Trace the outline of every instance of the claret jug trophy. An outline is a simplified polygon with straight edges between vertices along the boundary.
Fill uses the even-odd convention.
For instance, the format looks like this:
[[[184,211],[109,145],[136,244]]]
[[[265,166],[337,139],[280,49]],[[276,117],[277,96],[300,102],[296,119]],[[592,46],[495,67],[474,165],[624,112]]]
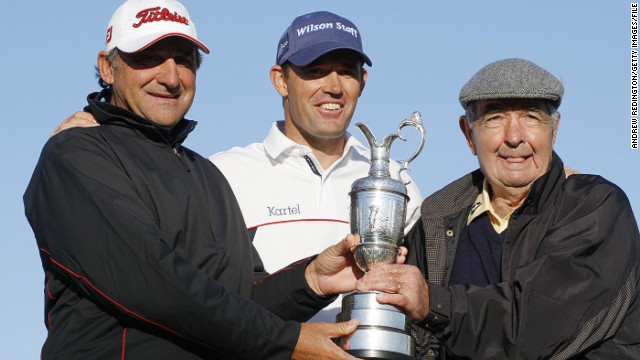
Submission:
[[[420,113],[414,112],[410,117],[399,124],[396,134],[387,135],[380,145],[367,125],[360,123],[355,124],[363,133],[370,146],[371,152],[371,166],[368,176],[357,180],[352,185],[351,193],[350,222],[351,233],[359,235],[360,241],[354,251],[355,262],[365,272],[381,264],[394,263],[403,239],[407,208],[408,197],[405,183],[390,176],[389,166],[391,145],[395,139],[407,140],[400,133],[405,126],[411,126],[418,130],[420,137],[420,143],[416,152],[408,159],[400,162],[399,180],[401,172],[408,170],[408,164],[416,158],[423,148],[425,134]],[[341,312],[335,317],[338,322],[347,321],[354,318],[358,319],[359,326],[355,333],[348,337],[339,339],[338,344],[353,356],[365,359],[379,359],[406,360],[415,358],[415,341],[410,334],[410,319],[396,306],[380,304],[376,301],[376,292],[354,292],[343,297]]]

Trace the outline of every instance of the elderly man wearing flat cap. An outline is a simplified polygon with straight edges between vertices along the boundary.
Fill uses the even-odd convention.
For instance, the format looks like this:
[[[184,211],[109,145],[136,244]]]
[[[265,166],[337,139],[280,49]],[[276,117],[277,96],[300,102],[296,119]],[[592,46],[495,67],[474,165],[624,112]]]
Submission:
[[[508,59],[489,64],[474,75],[462,89],[459,99],[466,112],[460,119],[460,126],[472,154],[478,157],[480,168],[451,183],[427,198],[422,205],[420,219],[405,240],[410,252],[408,262],[417,265],[391,265],[371,270],[357,283],[360,291],[384,284],[386,292],[378,297],[379,302],[399,305],[417,321],[414,327],[420,359],[536,359],[541,358],[640,359],[640,306],[638,294],[640,236],[628,199],[620,188],[599,176],[582,174],[566,177],[561,159],[553,150],[560,120],[557,110],[563,96],[563,86],[553,75],[527,60]]]

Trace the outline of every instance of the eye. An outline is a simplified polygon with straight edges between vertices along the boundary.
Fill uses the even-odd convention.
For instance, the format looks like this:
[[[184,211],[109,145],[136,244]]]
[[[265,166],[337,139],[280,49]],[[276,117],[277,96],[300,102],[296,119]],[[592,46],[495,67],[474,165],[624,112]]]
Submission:
[[[353,78],[357,77],[357,74],[355,70],[351,69],[343,69],[339,71],[339,73],[341,76],[345,76]]]
[[[190,68],[195,66],[195,62],[192,56],[178,56],[174,58],[174,60],[177,65]]]
[[[315,66],[311,67],[301,68],[300,76],[306,79],[318,79],[323,77],[326,75],[326,71],[322,67]]]
[[[324,71],[320,68],[310,68],[306,70],[306,73],[310,75],[320,75],[324,74]]]
[[[148,67],[154,67],[161,64],[165,59],[161,56],[152,52],[143,52],[137,56],[132,59],[135,63],[141,66]]]
[[[505,118],[499,114],[490,114],[480,121],[480,124],[488,128],[496,128],[502,126],[505,121]]]
[[[530,113],[525,114],[525,116],[521,119],[527,127],[528,126],[537,126],[544,122],[542,118],[538,113],[534,112],[530,112]]]

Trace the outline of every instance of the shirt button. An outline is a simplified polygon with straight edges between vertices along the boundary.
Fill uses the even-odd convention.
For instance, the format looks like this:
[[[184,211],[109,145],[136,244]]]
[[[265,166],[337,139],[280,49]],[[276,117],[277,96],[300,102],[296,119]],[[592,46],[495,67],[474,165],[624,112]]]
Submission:
[[[452,237],[454,234],[453,230],[449,229],[446,231],[446,235],[449,237]]]

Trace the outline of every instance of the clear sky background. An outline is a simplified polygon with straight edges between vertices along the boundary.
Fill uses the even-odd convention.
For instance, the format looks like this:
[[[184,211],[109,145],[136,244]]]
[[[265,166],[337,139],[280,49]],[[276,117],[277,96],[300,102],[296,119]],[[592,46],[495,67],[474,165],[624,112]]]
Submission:
[[[457,100],[460,88],[480,67],[499,59],[518,57],[531,60],[560,78],[566,90],[559,112],[563,115],[555,148],[565,163],[585,173],[599,174],[620,186],[627,193],[637,218],[640,213],[640,150],[631,150],[630,99],[630,1],[454,1],[250,1],[209,1],[183,0],[197,26],[202,41],[211,49],[198,74],[198,92],[188,117],[200,123],[184,144],[205,156],[236,146],[262,141],[272,122],[283,118],[280,99],[270,83],[268,72],[275,60],[276,44],[284,30],[296,16],[318,10],[329,10],[352,20],[359,27],[365,50],[374,63],[350,129],[355,136],[364,139],[354,123],[365,122],[379,138],[395,131],[398,123],[415,111],[421,111],[428,137],[422,154],[411,164],[411,173],[425,197],[478,166],[457,126],[462,110]],[[0,359],[37,359],[45,336],[43,301],[43,274],[33,234],[24,216],[22,197],[40,152],[50,133],[62,120],[84,106],[86,94],[98,89],[93,70],[98,52],[103,48],[107,22],[120,1],[67,0],[63,1],[13,2],[5,5],[0,26],[0,54],[2,121],[5,137],[0,146],[4,174],[0,179],[1,222],[0,279]],[[414,149],[417,140],[410,128],[405,128],[408,143],[394,142],[393,157],[402,158]]]

